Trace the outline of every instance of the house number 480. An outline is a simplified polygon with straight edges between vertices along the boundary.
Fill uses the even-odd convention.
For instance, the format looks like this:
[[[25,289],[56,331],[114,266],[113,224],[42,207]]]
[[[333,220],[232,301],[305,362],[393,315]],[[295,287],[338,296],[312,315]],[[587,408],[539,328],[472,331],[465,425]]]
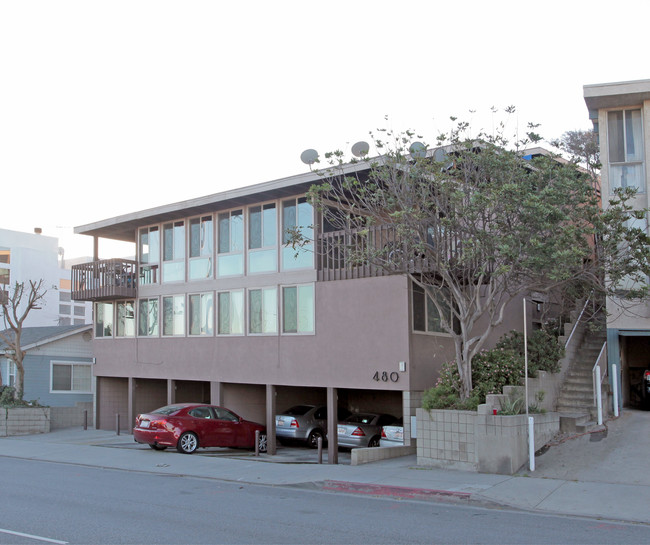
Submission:
[[[376,371],[372,378],[375,381],[380,382],[386,382],[390,381],[393,382],[397,382],[399,378],[399,373],[395,372],[388,373],[387,371],[380,372]]]

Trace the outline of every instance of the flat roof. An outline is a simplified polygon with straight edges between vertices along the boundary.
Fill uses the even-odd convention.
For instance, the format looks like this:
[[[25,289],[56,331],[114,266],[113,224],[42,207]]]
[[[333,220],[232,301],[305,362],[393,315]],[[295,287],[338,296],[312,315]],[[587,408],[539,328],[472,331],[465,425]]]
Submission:
[[[73,233],[135,243],[138,228],[153,224],[235,208],[269,200],[273,200],[306,193],[312,185],[323,180],[323,176],[314,171],[302,174],[225,191],[201,197],[134,212],[75,227]],[[369,161],[349,164],[342,168],[345,173],[351,173],[369,168]]]
[[[650,79],[642,80],[583,85],[583,92],[585,101],[590,113],[605,108],[611,108],[627,106],[633,106],[642,104],[644,100],[650,100]]]

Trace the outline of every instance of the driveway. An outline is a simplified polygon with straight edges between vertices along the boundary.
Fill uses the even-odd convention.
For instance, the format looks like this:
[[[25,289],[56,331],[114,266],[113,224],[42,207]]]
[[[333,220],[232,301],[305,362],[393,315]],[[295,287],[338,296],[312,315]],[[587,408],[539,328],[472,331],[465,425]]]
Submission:
[[[650,449],[650,412],[629,409],[625,409],[619,418],[605,422],[605,431],[568,438],[549,447],[543,454],[536,457],[534,476],[572,481],[582,481],[642,485],[650,485],[650,475],[647,460]]]

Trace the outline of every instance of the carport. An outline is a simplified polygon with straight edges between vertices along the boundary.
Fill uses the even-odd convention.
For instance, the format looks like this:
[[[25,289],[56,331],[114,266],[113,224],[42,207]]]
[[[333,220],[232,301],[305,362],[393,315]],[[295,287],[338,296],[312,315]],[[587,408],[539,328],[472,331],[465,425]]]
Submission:
[[[617,366],[619,378],[619,408],[641,408],[641,384],[644,371],[650,368],[650,330],[624,330],[608,329],[608,371],[611,377],[613,366]]]

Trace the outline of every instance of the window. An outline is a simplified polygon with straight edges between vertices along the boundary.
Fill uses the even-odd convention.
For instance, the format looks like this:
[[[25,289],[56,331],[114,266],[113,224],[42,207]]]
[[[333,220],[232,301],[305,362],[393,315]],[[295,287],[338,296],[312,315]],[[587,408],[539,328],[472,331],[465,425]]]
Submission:
[[[287,245],[290,241],[292,231],[299,230],[305,240],[313,241],[313,220],[312,207],[307,201],[307,197],[302,197],[297,199],[285,200],[282,204],[282,239],[283,243],[282,254],[282,265],[284,270],[298,269],[303,268],[313,268],[314,264],[313,253],[310,242],[301,248],[293,248],[291,244]]]
[[[10,284],[10,269],[6,268],[0,267],[0,284],[1,284],[5,285]]]
[[[185,333],[185,297],[182,295],[177,295],[175,296],[167,296],[163,297],[163,336],[183,336]]]
[[[10,360],[9,361],[8,380],[8,384],[9,386],[14,387],[16,383],[16,366],[14,362]]]
[[[112,337],[113,333],[113,303],[97,303],[95,309],[95,338]]]
[[[73,312],[74,316],[85,316],[86,312],[86,310],[85,306],[75,305],[73,307]]]
[[[283,287],[283,333],[312,333],[314,330],[314,285],[301,285],[299,286],[289,286]]]
[[[123,301],[117,303],[116,332],[116,337],[135,337],[135,305],[134,301]]]
[[[177,282],[185,280],[185,222],[182,220],[171,223],[167,223],[163,225],[163,261],[162,282]]]
[[[609,167],[610,187],[613,193],[614,188],[624,187],[635,187],[641,192],[645,192],[645,185],[643,181],[643,133],[641,109],[633,110],[611,111],[607,114],[608,135]]]
[[[277,271],[277,215],[275,202],[262,205],[254,206],[248,209],[249,228],[248,255],[248,269],[249,273],[271,272]]]
[[[243,268],[243,251],[244,243],[243,214],[243,210],[236,210],[218,214],[218,226],[219,230],[218,241],[218,275],[221,277],[225,276],[242,275],[244,271]]]
[[[158,283],[158,271],[160,256],[160,235],[158,226],[139,229],[139,255],[140,267],[139,280],[141,285]]]
[[[255,289],[249,290],[249,332],[252,334],[258,334],[277,333],[277,288],[265,288],[263,289]]]
[[[202,335],[211,336],[214,332],[214,316],[213,293],[189,294],[189,331],[190,335]]]
[[[92,393],[92,369],[90,364],[84,364],[60,362],[52,362],[51,369],[51,393]]]
[[[234,291],[222,292],[218,293],[218,334],[223,335],[242,335],[244,332],[244,297],[243,290],[236,290]]]
[[[70,292],[66,292],[60,291],[59,294],[59,301],[62,302],[71,302],[71,294]]]
[[[0,263],[6,264],[10,264],[11,260],[10,259],[11,252],[9,248],[4,247],[0,247]]]
[[[189,255],[189,280],[211,278],[213,274],[213,221],[212,216],[204,216],[199,218],[194,218],[190,220]]]
[[[158,336],[158,298],[152,298],[150,299],[140,299],[138,307],[138,336]]]
[[[425,332],[446,333],[448,332],[442,327],[441,318],[435,305],[429,296],[422,287],[414,283],[412,287],[413,331]],[[447,305],[443,305],[447,311],[447,320],[450,321],[454,319]]]
[[[71,305],[67,305],[61,304],[59,306],[59,314],[62,315],[70,315],[71,313]]]

